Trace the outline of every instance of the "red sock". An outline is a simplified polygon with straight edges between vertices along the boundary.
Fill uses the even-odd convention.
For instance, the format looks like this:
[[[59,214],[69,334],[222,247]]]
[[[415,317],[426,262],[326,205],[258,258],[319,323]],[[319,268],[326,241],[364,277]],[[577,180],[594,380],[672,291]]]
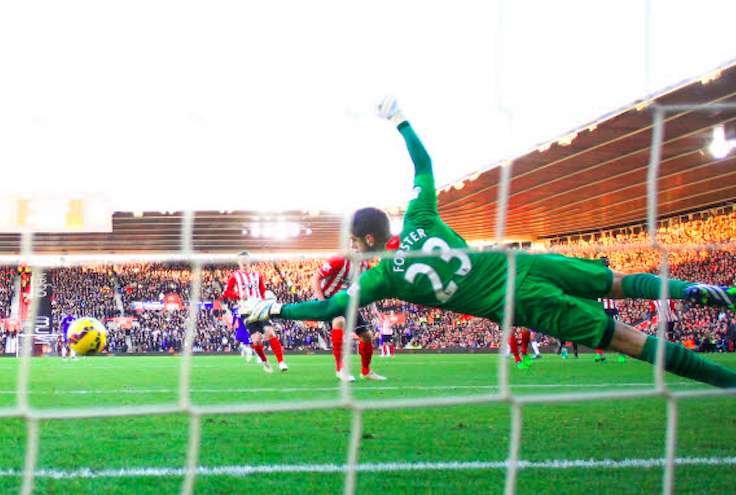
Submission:
[[[395,346],[392,342],[389,347],[391,357],[392,356],[395,354]]]
[[[253,344],[252,347],[261,360],[262,362],[266,362],[267,360],[264,350],[264,345],[262,344]]]
[[[530,338],[530,331],[526,330],[521,332],[521,352],[524,356],[528,354],[528,346]]]
[[[336,365],[336,371],[340,371],[342,368],[342,349],[344,334],[342,329],[333,328],[331,332],[331,337],[333,348],[333,353]]]
[[[366,375],[370,372],[370,366],[372,358],[373,350],[373,346],[372,342],[366,342],[360,339],[359,348],[359,353],[361,357],[361,374]]]
[[[281,363],[283,360],[283,352],[282,347],[280,341],[278,337],[274,336],[269,341],[272,351],[276,357],[277,362]]]
[[[605,354],[602,348],[596,348],[595,351],[595,353],[601,356],[603,356]]]
[[[511,335],[509,339],[509,344],[516,363],[519,363],[521,359],[520,360],[518,345],[515,335]]]

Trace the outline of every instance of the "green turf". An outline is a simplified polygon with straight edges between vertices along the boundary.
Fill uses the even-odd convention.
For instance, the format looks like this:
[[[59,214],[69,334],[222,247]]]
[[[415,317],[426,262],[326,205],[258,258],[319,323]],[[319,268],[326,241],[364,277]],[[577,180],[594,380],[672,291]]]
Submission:
[[[666,404],[662,398],[527,405],[523,409],[521,458],[529,461],[607,459],[618,460],[660,458],[664,452]],[[364,412],[360,463],[479,461],[503,461],[507,457],[511,410],[507,404],[371,411]],[[351,420],[350,411],[341,409],[297,412],[202,417],[201,466],[345,464]],[[185,462],[189,418],[185,415],[41,421],[38,468],[70,471],[81,469],[180,468]],[[50,358],[32,360],[30,402],[35,409],[176,403],[180,360],[175,357],[96,357],[73,362]],[[289,356],[290,372],[265,375],[257,365],[244,363],[240,356],[193,358],[192,397],[196,404],[258,403],[339,398],[331,356]],[[495,391],[498,359],[496,355],[422,355],[401,355],[391,360],[376,358],[375,370],[389,377],[388,382],[357,382],[352,389],[358,399],[377,399],[474,395]],[[565,360],[548,354],[529,370],[510,370],[514,393],[525,394],[644,389],[653,385],[652,367],[638,362],[596,364],[591,354]],[[524,469],[519,474],[518,493],[652,493],[660,490],[662,468]],[[680,401],[677,457],[736,457],[736,397]],[[505,473],[503,469],[359,473],[357,483],[358,493],[502,493]],[[342,489],[342,473],[267,473],[242,477],[207,475],[197,478],[197,493],[339,493]],[[182,479],[175,476],[74,479],[37,478],[36,493],[177,493]],[[732,493],[735,464],[714,466],[679,466],[676,471],[676,493]],[[23,466],[26,427],[24,420],[0,419],[0,470],[19,470]],[[18,360],[0,359],[0,406],[14,406]],[[19,476],[0,476],[0,493],[12,493],[20,488]],[[707,387],[668,375],[674,389],[691,390]],[[736,369],[736,355],[716,355],[712,358]]]

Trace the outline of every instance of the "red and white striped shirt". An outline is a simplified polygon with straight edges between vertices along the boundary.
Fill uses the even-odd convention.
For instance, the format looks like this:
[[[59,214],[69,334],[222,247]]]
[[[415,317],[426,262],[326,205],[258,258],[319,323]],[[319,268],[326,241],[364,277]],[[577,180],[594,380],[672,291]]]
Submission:
[[[615,299],[605,298],[599,298],[598,301],[602,303],[604,309],[607,310],[616,310],[617,308],[616,302]]]
[[[675,310],[675,304],[672,299],[668,299],[665,305],[662,305],[662,300],[653,300],[650,304],[650,312],[652,315],[656,314],[663,318],[667,323],[679,321],[678,317]]]
[[[356,265],[345,258],[338,256],[334,256],[323,263],[319,269],[318,274],[320,281],[320,287],[325,298],[330,298],[338,292],[342,290],[346,289],[350,286]],[[362,262],[357,266],[361,272],[367,268],[367,262]]]
[[[246,300],[252,298],[259,300],[264,300],[266,289],[263,279],[258,272],[238,270],[232,273],[229,278],[227,287],[223,295],[225,299],[238,300]]]

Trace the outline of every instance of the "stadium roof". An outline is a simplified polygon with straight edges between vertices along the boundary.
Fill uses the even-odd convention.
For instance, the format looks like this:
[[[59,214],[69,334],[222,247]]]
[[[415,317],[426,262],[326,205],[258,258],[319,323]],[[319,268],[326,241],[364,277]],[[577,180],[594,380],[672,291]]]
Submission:
[[[533,239],[636,223],[646,219],[646,181],[652,136],[652,104],[695,104],[736,102],[736,64],[708,74],[703,78],[683,84],[604,117],[515,159],[512,168],[506,232],[507,239]],[[659,216],[667,216],[736,200],[736,152],[718,161],[706,151],[714,126],[725,125],[728,136],[736,133],[736,109],[704,112],[684,111],[667,114],[659,182]],[[197,212],[194,228],[194,250],[208,252],[249,250],[333,250],[339,245],[340,215],[298,211],[268,214],[261,212],[211,212]],[[167,252],[180,250],[181,213],[148,212],[140,214],[114,213],[112,233],[58,234],[37,234],[34,239],[37,252]],[[468,240],[492,239],[495,234],[496,201],[501,167],[495,166],[441,190],[438,197],[440,212],[449,225]],[[254,223],[293,221],[300,230],[298,237],[279,240],[252,236]],[[2,234],[0,238],[0,252],[19,252],[19,234]]]
[[[591,230],[640,222],[646,219],[646,179],[652,139],[652,118],[651,105],[696,104],[736,102],[736,63],[621,110],[563,136],[513,161],[506,231],[506,238],[530,239]],[[728,136],[736,134],[736,110],[717,111],[682,111],[668,114],[666,119],[658,186],[660,216],[668,216],[736,199],[736,154],[732,153],[724,159],[716,160],[705,150],[712,138],[712,129],[719,124],[725,125]],[[449,187],[439,193],[441,216],[466,239],[492,238],[494,234],[500,167],[496,167],[462,183],[462,188]]]

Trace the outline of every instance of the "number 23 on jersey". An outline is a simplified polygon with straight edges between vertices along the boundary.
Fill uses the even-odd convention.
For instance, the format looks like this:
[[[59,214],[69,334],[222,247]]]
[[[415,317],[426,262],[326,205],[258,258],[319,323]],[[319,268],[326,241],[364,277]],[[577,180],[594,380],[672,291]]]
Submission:
[[[458,288],[457,284],[452,280],[447,281],[446,283],[441,280],[440,276],[434,268],[424,263],[413,263],[406,271],[404,277],[407,282],[411,284],[416,284],[418,275],[424,275],[429,280],[434,291],[437,299],[440,303],[446,303],[454,294]],[[443,261],[448,264],[454,259],[460,260],[460,267],[451,275],[464,276],[470,272],[472,265],[470,259],[466,253],[462,251],[450,248],[445,241],[437,237],[431,237],[426,241],[422,247],[422,253],[429,255],[436,254],[435,251],[439,251],[439,258]]]

